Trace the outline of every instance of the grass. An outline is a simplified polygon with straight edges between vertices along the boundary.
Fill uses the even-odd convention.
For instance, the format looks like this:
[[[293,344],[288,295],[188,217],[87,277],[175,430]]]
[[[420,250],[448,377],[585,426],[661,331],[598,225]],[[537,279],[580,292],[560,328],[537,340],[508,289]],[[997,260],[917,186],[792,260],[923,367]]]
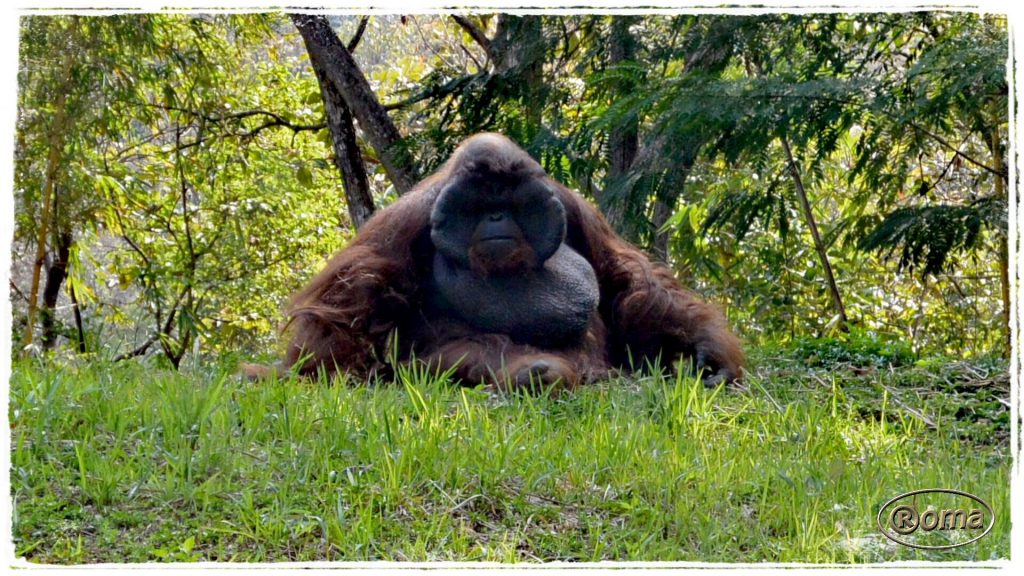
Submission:
[[[15,361],[10,396],[14,536],[17,554],[38,563],[355,560],[564,561],[631,560],[851,562],[902,560],[982,560],[1009,557],[1009,455],[1006,365],[927,360],[895,368],[806,361],[801,355],[761,352],[745,388],[708,390],[691,378],[653,376],[613,380],[559,396],[507,396],[455,387],[439,378],[410,369],[389,386],[360,386],[286,379],[260,383],[242,382],[225,366],[195,367],[179,372],[139,364],[57,359]],[[994,531],[976,543],[947,551],[920,551],[888,542],[874,527],[879,505],[902,492],[929,487],[957,488],[985,498],[996,511]]]

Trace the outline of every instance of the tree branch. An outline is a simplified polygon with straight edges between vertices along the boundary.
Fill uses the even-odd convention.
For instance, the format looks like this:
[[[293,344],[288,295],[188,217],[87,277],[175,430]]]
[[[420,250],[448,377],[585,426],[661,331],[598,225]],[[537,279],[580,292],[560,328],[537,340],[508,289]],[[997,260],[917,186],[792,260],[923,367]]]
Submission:
[[[349,52],[354,52],[358,45],[367,27],[369,16],[363,16],[360,21],[356,31],[352,38],[348,43],[346,47]]]
[[[908,125],[926,135],[934,140],[938,143],[966,161],[985,171],[989,172],[1000,178],[1005,180],[1008,176],[1005,170],[998,170],[983,163],[962,152],[959,148],[950,143],[939,135],[934,133],[912,121],[907,121]]]
[[[290,129],[293,133],[297,133],[305,131],[317,131],[325,129],[329,126],[325,123],[313,124],[306,125],[300,124],[292,124],[285,121],[275,121],[269,121],[254,128],[250,131],[237,134],[236,135],[243,138],[252,138],[262,131],[269,128],[281,126]]]
[[[29,301],[28,297],[20,290],[13,280],[9,280],[9,285],[11,289],[26,302]]]
[[[296,124],[289,121],[277,113],[260,109],[256,109],[221,115],[212,115],[196,110],[172,106],[150,104],[148,105],[166,110],[179,112],[188,114],[214,124],[220,124],[231,121],[239,121],[247,118],[259,116],[268,116],[270,120],[247,132],[233,134],[242,137],[251,137],[268,128],[275,127],[285,127],[295,132],[322,130],[327,127],[326,123],[314,124]],[[182,148],[188,147],[195,143],[182,144]]]
[[[460,77],[449,81],[444,84],[440,85],[431,86],[409,97],[402,100],[384,105],[385,110],[389,111],[401,109],[424,100],[445,96],[453,93],[470,83],[480,78],[488,76],[487,72],[478,72],[478,73]]]
[[[173,327],[173,322],[182,300],[187,292],[187,286],[177,297],[167,318],[160,330],[149,338],[139,346],[131,351],[123,353],[115,357],[112,361],[117,362],[142,355],[163,335],[169,335]]]
[[[887,110],[878,108],[871,108],[848,98],[842,98],[812,95],[778,94],[764,94],[757,97],[778,99],[797,98],[815,100],[826,102],[832,102],[840,104],[859,106],[872,112],[883,114],[898,123],[903,123],[927,136],[940,145],[971,164],[1000,178],[1005,181],[1008,177],[1006,170],[998,170],[970,156],[939,135],[913,121],[903,120],[893,113]]]
[[[140,356],[146,352],[158,338],[160,334],[154,334],[145,342],[131,351],[120,354],[112,359],[113,362],[118,362],[135,357]]]
[[[486,55],[488,60],[492,62],[496,61],[493,55],[491,41],[481,29],[465,17],[458,15],[451,15],[452,19],[470,35],[476,43],[482,47]]]

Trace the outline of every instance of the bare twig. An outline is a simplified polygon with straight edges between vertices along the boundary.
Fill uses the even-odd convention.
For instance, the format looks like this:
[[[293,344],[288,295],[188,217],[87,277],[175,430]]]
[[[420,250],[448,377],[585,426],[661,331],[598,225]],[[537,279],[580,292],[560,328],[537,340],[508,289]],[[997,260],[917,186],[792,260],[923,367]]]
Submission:
[[[146,352],[159,337],[159,333],[151,336],[149,339],[139,346],[131,351],[120,354],[113,359],[113,362],[118,362],[135,357],[140,356]]]
[[[13,289],[15,293],[27,302],[29,301],[28,297],[17,287],[13,280],[9,280],[9,284],[11,289]]]

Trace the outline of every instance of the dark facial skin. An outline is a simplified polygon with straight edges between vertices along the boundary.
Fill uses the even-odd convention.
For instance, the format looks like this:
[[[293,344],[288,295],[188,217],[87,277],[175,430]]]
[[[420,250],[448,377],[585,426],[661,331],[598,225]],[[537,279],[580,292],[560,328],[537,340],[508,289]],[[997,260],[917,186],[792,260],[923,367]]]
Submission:
[[[482,276],[515,272],[538,267],[555,253],[565,237],[565,211],[551,189],[540,179],[503,177],[490,174],[470,173],[455,179],[440,192],[431,213],[431,238],[438,251],[447,259],[460,267],[473,269]]]
[[[458,317],[481,331],[505,334],[517,342],[547,347],[571,345],[581,339],[600,298],[594,270],[585,259],[563,243],[566,225],[564,208],[551,189],[540,179],[494,178],[473,174],[455,180],[439,193],[431,214],[431,238],[437,250],[433,264],[433,305],[442,313]]]

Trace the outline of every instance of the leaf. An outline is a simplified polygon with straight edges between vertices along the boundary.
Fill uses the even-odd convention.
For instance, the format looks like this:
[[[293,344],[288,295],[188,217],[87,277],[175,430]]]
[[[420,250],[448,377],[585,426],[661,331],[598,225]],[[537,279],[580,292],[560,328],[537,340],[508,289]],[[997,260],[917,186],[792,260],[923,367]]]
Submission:
[[[174,106],[176,103],[176,95],[173,88],[170,84],[163,84],[163,90],[164,104],[167,106]]]
[[[111,205],[102,210],[104,214],[103,221],[110,233],[117,236],[121,236],[124,232],[119,220],[115,206]]]
[[[692,231],[696,232],[700,230],[701,226],[701,216],[698,210],[694,207],[690,207],[688,211],[689,221],[690,226]]]
[[[296,172],[296,177],[299,182],[304,186],[308,188],[313,188],[313,177],[311,172],[307,166],[304,164],[300,165]]]

